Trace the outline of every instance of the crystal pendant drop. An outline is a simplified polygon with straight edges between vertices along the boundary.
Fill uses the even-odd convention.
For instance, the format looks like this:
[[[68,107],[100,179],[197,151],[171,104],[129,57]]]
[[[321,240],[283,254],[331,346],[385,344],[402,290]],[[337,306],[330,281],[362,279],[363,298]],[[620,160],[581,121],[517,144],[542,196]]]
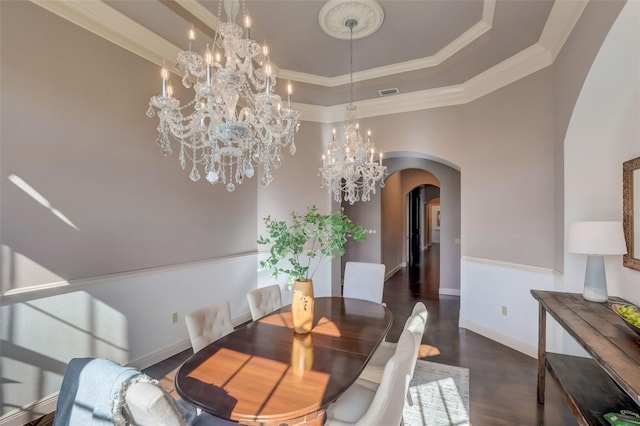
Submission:
[[[219,179],[219,174],[214,171],[209,171],[206,176],[206,180],[212,184],[213,184],[217,183]]]
[[[184,170],[186,166],[186,163],[184,151],[184,145],[181,145],[181,147],[179,157],[179,163],[182,170]]]
[[[226,185],[226,188],[228,192],[233,192],[235,189],[235,185],[231,182]]]
[[[193,167],[189,176],[191,180],[195,182],[199,180],[201,176],[197,168],[195,163],[194,162]]]
[[[147,117],[151,118],[155,117],[156,114],[152,106],[149,106],[148,110],[146,112]]]

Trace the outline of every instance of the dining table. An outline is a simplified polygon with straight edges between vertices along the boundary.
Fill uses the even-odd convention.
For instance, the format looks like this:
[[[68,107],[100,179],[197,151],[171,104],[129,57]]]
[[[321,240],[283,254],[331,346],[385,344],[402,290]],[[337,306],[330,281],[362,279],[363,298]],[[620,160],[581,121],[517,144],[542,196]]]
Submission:
[[[392,313],[385,305],[365,300],[339,297],[315,297],[313,327],[310,333],[297,335],[294,331],[290,304],[281,308],[260,319],[239,327],[229,334],[213,342],[193,355],[182,364],[175,377],[175,387],[180,397],[212,415],[245,425],[288,426],[303,424],[323,424],[326,407],[335,400],[357,380],[375,350],[384,339],[392,324]]]

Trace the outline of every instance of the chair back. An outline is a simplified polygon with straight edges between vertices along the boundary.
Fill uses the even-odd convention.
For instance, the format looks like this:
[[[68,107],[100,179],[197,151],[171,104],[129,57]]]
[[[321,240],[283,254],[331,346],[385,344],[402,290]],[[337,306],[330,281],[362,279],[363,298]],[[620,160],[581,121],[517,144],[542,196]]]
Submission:
[[[384,369],[382,380],[366,413],[355,424],[365,426],[372,425],[401,425],[405,399],[413,373],[416,361],[414,354],[416,345],[414,337],[410,331],[405,330],[399,340],[394,354],[387,363]]]
[[[382,303],[386,265],[378,263],[352,262],[346,262],[345,266],[343,292],[343,297],[362,299],[372,301],[378,303]]]
[[[413,376],[420,346],[422,341],[422,338],[426,328],[428,313],[425,305],[421,302],[417,302],[414,307],[412,315],[407,320],[405,324],[405,330],[409,331],[413,337],[415,342],[413,361],[414,359],[413,366],[411,370],[411,376]]]
[[[194,352],[197,352],[212,342],[232,332],[233,328],[231,318],[229,301],[198,309],[190,314],[185,316],[185,321]]]
[[[139,426],[182,426],[186,424],[184,419],[172,397],[165,392],[157,385],[147,382],[135,382],[128,386],[126,390],[125,399],[130,417],[130,423]],[[195,416],[195,409],[193,409],[193,416]]]
[[[252,320],[255,321],[276,310],[282,307],[282,300],[280,286],[276,284],[256,289],[251,291],[247,294]]]

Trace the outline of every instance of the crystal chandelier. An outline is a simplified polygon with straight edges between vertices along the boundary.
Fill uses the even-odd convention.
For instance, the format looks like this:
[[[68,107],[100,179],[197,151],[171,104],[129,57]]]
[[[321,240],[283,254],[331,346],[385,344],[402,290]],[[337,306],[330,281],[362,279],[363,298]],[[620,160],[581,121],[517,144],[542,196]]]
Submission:
[[[322,166],[319,171],[322,181],[321,186],[327,188],[334,196],[335,202],[342,202],[342,197],[352,205],[358,200],[369,201],[372,193],[376,194],[376,183],[380,180],[380,187],[384,187],[384,177],[387,167],[382,165],[382,152],[376,162],[374,156],[375,147],[371,140],[371,132],[367,131],[366,141],[360,132],[357,120],[357,108],[353,103],[353,28],[357,26],[357,19],[347,19],[345,25],[350,29],[350,102],[346,109],[345,141],[336,140],[336,130],[333,128],[333,136],[326,154],[322,156]]]
[[[286,105],[273,91],[276,81],[275,68],[270,61],[268,47],[250,39],[251,20],[243,1],[244,29],[235,23],[240,7],[239,0],[219,0],[217,18],[221,18],[223,6],[228,21],[219,20],[219,26],[211,47],[207,45],[203,55],[192,50],[195,34],[193,27],[189,32],[189,50],[178,53],[176,69],[182,76],[183,86],[194,89],[194,99],[180,107],[180,101],[172,96],[168,70],[164,65],[161,72],[162,82],[162,95],[151,97],[147,114],[150,118],[157,115],[159,119],[157,142],[163,155],[168,156],[172,154],[171,140],[180,144],[179,163],[184,170],[189,163],[191,181],[199,181],[202,172],[210,184],[223,183],[228,191],[232,191],[246,178],[251,178],[258,167],[262,168],[261,183],[266,186],[273,180],[271,171],[281,166],[281,148],[288,146],[292,156],[296,150],[294,138],[299,126],[299,113],[291,107],[292,84],[287,87],[288,95]]]

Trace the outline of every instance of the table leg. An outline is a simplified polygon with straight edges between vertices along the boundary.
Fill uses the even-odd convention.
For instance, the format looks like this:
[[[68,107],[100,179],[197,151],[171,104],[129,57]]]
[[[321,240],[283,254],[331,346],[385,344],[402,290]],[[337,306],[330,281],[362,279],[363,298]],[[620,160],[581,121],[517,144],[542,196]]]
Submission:
[[[539,319],[538,342],[538,365],[537,388],[537,402],[540,404],[544,404],[545,383],[546,363],[546,310],[540,302],[539,307]]]

